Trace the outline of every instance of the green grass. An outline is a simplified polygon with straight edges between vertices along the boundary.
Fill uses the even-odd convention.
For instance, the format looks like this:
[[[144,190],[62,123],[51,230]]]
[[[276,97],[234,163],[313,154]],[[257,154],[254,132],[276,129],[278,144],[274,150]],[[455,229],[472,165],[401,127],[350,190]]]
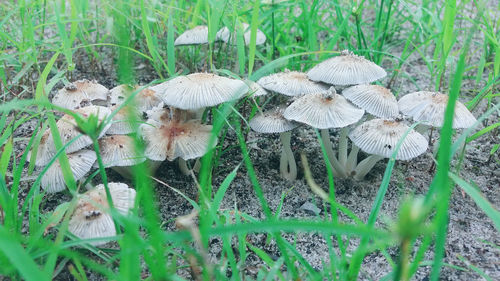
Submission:
[[[477,140],[498,136],[499,122],[486,123],[489,117],[498,114],[500,67],[500,20],[494,10],[483,1],[424,0],[418,3],[388,0],[366,0],[356,2],[317,0],[291,0],[270,5],[257,1],[202,0],[194,1],[109,0],[97,1],[82,0],[56,1],[36,0],[8,1],[0,2],[0,265],[0,274],[15,280],[49,280],[64,271],[78,280],[87,280],[89,271],[107,280],[184,280],[179,275],[193,267],[200,267],[195,277],[201,280],[250,280],[245,270],[249,256],[256,256],[263,265],[252,278],[258,280],[357,280],[363,270],[365,255],[378,253],[385,257],[393,271],[385,273],[384,280],[410,280],[423,266],[431,269],[430,280],[439,280],[443,268],[466,271],[479,278],[491,279],[481,267],[461,257],[462,265],[450,265],[444,257],[452,192],[458,187],[470,197],[500,232],[500,215],[474,182],[460,176],[467,146]],[[67,157],[55,124],[62,109],[49,104],[48,94],[79,73],[87,73],[99,81],[103,67],[107,79],[116,75],[116,83],[136,83],[143,80],[138,74],[137,65],[150,66],[157,83],[177,75],[200,71],[216,72],[224,75],[254,80],[285,68],[304,71],[344,49],[350,49],[382,65],[388,72],[387,84],[396,96],[407,93],[408,85],[419,90],[439,90],[450,95],[440,142],[436,174],[428,189],[417,220],[408,213],[416,206],[405,202],[392,214],[400,214],[391,227],[375,224],[381,221],[379,212],[396,167],[393,159],[389,161],[372,206],[364,206],[372,212],[365,223],[351,208],[336,201],[336,181],[329,166],[321,163],[328,186],[326,193],[307,176],[317,203],[325,212],[312,220],[281,218],[282,209],[294,187],[283,192],[279,206],[274,209],[267,200],[251,159],[251,146],[246,143],[249,117],[259,110],[250,98],[206,110],[205,116],[213,125],[212,141],[219,137],[219,144],[201,159],[201,170],[197,179],[199,199],[190,198],[180,189],[176,189],[199,214],[199,224],[185,230],[170,231],[164,226],[175,221],[175,217],[162,218],[156,189],[145,165],[135,167],[132,184],[137,192],[136,205],[128,217],[112,212],[117,229],[118,249],[102,249],[91,246],[67,232],[68,222],[76,200],[71,200],[52,213],[42,212],[48,200],[40,186],[40,179],[48,167],[27,184],[22,178],[31,175],[35,166],[28,162],[27,151],[38,147],[42,133],[49,128],[54,134],[58,152],[49,165],[58,160],[62,163],[70,199],[84,189],[71,175]],[[233,181],[239,177],[248,177],[264,218],[255,218],[235,207],[220,209]],[[323,237],[328,248],[321,270],[301,253],[296,242],[284,233],[295,237],[302,233],[316,233]],[[451,119],[457,98],[481,116],[475,127],[456,134],[451,128]],[[209,26],[209,45],[174,47],[174,38],[185,30],[201,24]],[[245,46],[242,32],[237,32],[234,45],[215,42],[215,34],[223,25],[234,26],[244,22],[250,24],[250,46]],[[15,150],[20,139],[15,133],[26,122],[35,122],[35,132],[22,138],[29,141],[23,154]],[[256,233],[267,233],[266,245],[275,244],[281,256],[275,257],[249,239]],[[79,122],[83,132],[96,138],[103,125],[83,118]],[[213,263],[205,258],[215,236],[221,241],[221,257]],[[87,179],[98,178],[107,186],[107,174],[99,156],[99,169]],[[224,168],[224,157],[237,154],[242,159],[237,167]],[[414,78],[414,71],[408,71],[418,59],[428,72]],[[267,41],[264,46],[255,46],[257,28],[266,33]],[[489,151],[498,160],[498,138]],[[136,151],[144,151],[144,144],[135,137]],[[56,222],[55,230],[44,235],[46,228]],[[398,249],[398,258],[390,257],[390,249]],[[329,162],[320,139],[323,152],[322,162]],[[230,135],[236,135],[235,143],[227,143]],[[426,253],[431,253],[433,260],[425,260]],[[451,165],[453,157],[459,160],[457,165]],[[361,241],[353,250],[352,241]],[[126,103],[134,102],[131,96]]]

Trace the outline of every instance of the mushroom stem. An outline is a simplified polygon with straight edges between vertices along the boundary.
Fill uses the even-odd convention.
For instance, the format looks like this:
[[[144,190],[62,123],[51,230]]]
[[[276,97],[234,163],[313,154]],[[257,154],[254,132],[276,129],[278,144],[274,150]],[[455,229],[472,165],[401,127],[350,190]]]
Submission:
[[[357,180],[362,180],[366,175],[374,166],[377,162],[383,159],[384,159],[384,157],[376,155],[370,155],[359,163],[356,168],[354,178]]]
[[[282,144],[282,149],[280,161],[280,172],[283,177],[288,180],[295,180],[297,175],[297,171],[296,164],[290,142],[291,138],[291,131],[287,131],[280,134],[280,140]]]
[[[352,142],[352,147],[350,152],[346,163],[345,168],[347,175],[351,175],[357,165],[357,158],[360,148],[353,143]]]
[[[348,139],[347,137],[348,133],[348,129],[347,127],[343,127],[341,130],[339,141],[339,159],[338,157],[340,164],[344,167],[346,167],[347,157],[348,143]]]
[[[181,158],[178,158],[178,165],[181,172],[185,175],[190,175],[190,170],[187,165],[187,161]]]
[[[321,138],[325,147],[326,153],[329,159],[330,164],[332,167],[333,172],[335,177],[346,177],[346,174],[344,169],[338,160],[335,156],[335,152],[333,150],[333,146],[330,140],[329,132],[328,129],[321,129]]]

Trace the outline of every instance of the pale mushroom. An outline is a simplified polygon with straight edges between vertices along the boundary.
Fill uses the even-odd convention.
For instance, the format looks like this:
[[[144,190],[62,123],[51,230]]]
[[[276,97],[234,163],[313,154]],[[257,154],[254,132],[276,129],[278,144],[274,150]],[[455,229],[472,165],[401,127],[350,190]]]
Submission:
[[[75,109],[84,106],[89,106],[91,101],[97,100],[106,101],[109,90],[105,87],[95,82],[94,82],[85,79],[76,81],[67,85],[62,89],[53,97],[52,102],[55,105],[70,109]]]
[[[299,125],[298,123],[285,119],[283,115],[284,109],[280,107],[275,109],[255,115],[250,121],[249,124],[252,129],[253,130],[259,133],[264,133],[268,134],[273,133],[280,133],[280,141],[282,145],[282,149],[280,161],[280,174],[286,179],[291,180],[295,180],[297,175],[296,163],[294,157],[290,144],[291,136],[291,131]]]
[[[131,179],[132,175],[131,167],[139,164],[145,161],[147,157],[137,154],[133,138],[125,135],[111,135],[99,139],[99,144],[100,152],[104,166],[109,167],[116,171],[126,178]]]
[[[95,152],[91,150],[82,150],[67,155],[72,173],[75,180],[79,180],[85,176],[91,169],[93,165],[97,158]],[[48,193],[53,193],[61,191],[66,189],[66,185],[61,167],[59,160],[56,160],[48,169],[41,179],[41,187]]]
[[[302,72],[285,70],[284,72],[277,73],[262,77],[257,82],[259,85],[268,90],[288,96],[296,96],[313,93],[316,93],[327,90],[330,87],[327,85],[309,80],[306,74]]]
[[[103,184],[101,184],[81,195],[80,195],[75,209],[69,222],[68,231],[81,239],[86,239],[112,237],[116,235],[116,229],[112,218],[110,212],[105,189]],[[122,215],[127,215],[130,209],[133,208],[136,194],[136,191],[123,183],[114,183],[110,182],[108,186],[113,203],[114,208]],[[90,243],[95,246],[105,244],[106,242],[97,241]]]
[[[362,124],[356,128],[350,133],[349,137],[354,144],[367,153],[372,154],[358,164],[354,171],[354,179],[361,180],[372,169],[377,162],[384,158],[390,158],[399,141],[410,128],[401,122],[397,121],[392,121],[380,119],[373,119]],[[428,145],[426,139],[419,133],[411,129],[401,144],[395,158],[397,160],[409,160],[423,154],[427,149]]]
[[[185,45],[191,45],[208,44],[208,26],[202,25],[200,25],[188,30],[184,31],[179,37],[178,36],[174,42],[174,46]]]
[[[139,91],[135,95],[132,101],[132,105],[140,112],[145,112],[151,109],[155,106],[161,102],[161,100],[153,89],[149,88],[145,88],[140,90],[141,86],[137,85],[133,86],[122,84],[110,90],[109,102],[111,106],[115,106],[120,105],[129,98],[129,96],[135,91]]]
[[[338,56],[329,59],[318,64],[310,70],[307,73],[308,78],[314,81],[318,81],[334,85],[353,85],[369,83],[383,78],[387,75],[386,71],[379,66],[361,56],[356,55],[349,51],[345,50]]]
[[[236,32],[231,32],[228,27],[222,27],[216,34],[216,39],[228,43],[231,41],[232,44],[235,44],[235,40]],[[250,25],[246,23],[241,23],[241,27],[240,25],[236,24],[237,28],[241,28],[242,32],[243,30],[243,35],[244,41],[247,46],[250,44],[251,34]],[[265,35],[261,30],[257,29],[256,38],[256,45],[260,45],[264,44],[266,40],[266,36]]]

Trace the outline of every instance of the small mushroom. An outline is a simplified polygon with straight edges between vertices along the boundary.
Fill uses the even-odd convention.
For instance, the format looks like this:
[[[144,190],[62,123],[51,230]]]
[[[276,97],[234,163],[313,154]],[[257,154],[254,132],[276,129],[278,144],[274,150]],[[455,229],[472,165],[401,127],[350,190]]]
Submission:
[[[231,41],[234,45],[236,41],[235,39],[236,33],[237,32],[231,32],[228,27],[222,27],[216,34],[216,39],[228,43]],[[243,35],[244,41],[247,46],[250,44],[251,34],[250,25],[246,23],[241,23],[241,25],[236,24],[237,28],[241,28],[242,32],[243,30]],[[266,40],[266,36],[265,35],[261,30],[257,29],[256,38],[256,45],[260,45],[264,44]]]
[[[290,144],[291,135],[291,131],[299,125],[298,123],[285,119],[283,115],[284,109],[279,107],[276,109],[255,115],[249,122],[250,127],[255,131],[259,133],[280,133],[280,141],[282,145],[282,149],[280,161],[280,172],[283,177],[288,180],[295,180],[297,175],[296,163],[294,157]]]
[[[435,127],[441,127],[443,124],[445,110],[448,102],[449,96],[438,92],[433,92],[422,91],[404,95],[398,102],[399,108],[402,113],[411,117],[416,121],[420,121],[427,125]],[[468,128],[474,125],[476,119],[466,107],[461,103],[457,101],[455,105],[455,111],[453,121],[453,128],[455,129]]]
[[[384,87],[377,85],[364,84],[350,87],[342,91],[342,95],[348,100],[357,106],[365,110],[369,113],[380,118],[387,119],[396,118],[399,113],[398,103],[395,97],[390,90]]]
[[[103,183],[80,195],[75,209],[69,222],[68,231],[81,239],[86,239],[110,237],[117,235],[114,223],[109,211],[109,207]],[[114,183],[110,182],[108,186],[114,206],[118,212],[123,215],[127,215],[130,209],[133,208],[136,194],[136,191],[123,183]],[[90,243],[95,246],[107,243],[98,241]]]
[[[159,95],[165,104],[177,108],[185,110],[199,109],[216,105],[232,100],[238,99],[248,92],[248,86],[242,81],[219,76],[214,74],[206,73],[194,73],[184,76],[179,76],[166,82],[160,88],[159,84],[157,87],[163,90]]]
[[[132,179],[132,172],[130,168],[145,161],[146,157],[137,154],[134,143],[134,139],[132,137],[124,135],[111,135],[99,139],[100,152],[104,165],[111,168],[119,173],[127,179]]]
[[[372,154],[358,164],[354,171],[354,179],[361,180],[369,172],[378,161],[384,158],[390,158],[399,141],[410,128],[399,121],[392,121],[380,119],[373,119],[362,124],[356,128],[350,133],[349,137],[354,144],[367,153]],[[396,156],[396,160],[409,160],[423,154],[427,149],[428,145],[426,139],[420,134],[412,129],[403,141]]]
[[[268,90],[288,96],[296,96],[324,91],[330,87],[327,85],[309,80],[306,74],[301,72],[285,70],[284,72],[277,73],[262,77],[257,82],[259,85]]]
[[[135,109],[128,106],[125,106],[119,110],[112,118],[112,122],[109,128],[106,132],[109,135],[123,135],[130,134],[135,132],[135,128],[132,122],[137,122],[141,120],[141,117]],[[115,111],[118,106],[112,106],[110,110]]]
[[[283,116],[287,119],[292,120],[306,124],[321,130],[321,136],[331,164],[336,176],[345,177],[346,175],[344,168],[335,155],[332,144],[330,140],[328,128],[342,128],[355,123],[361,119],[364,114],[364,110],[356,107],[348,102],[343,96],[336,94],[335,90],[332,86],[329,90],[317,93],[305,95],[295,100],[285,111]],[[346,146],[347,142],[341,141],[339,145],[339,151],[347,150]]]
[[[387,74],[385,70],[379,66],[361,56],[356,55],[349,51],[343,50],[340,55],[329,59],[318,64],[307,72],[307,76],[312,80],[334,85],[350,85],[365,84],[384,78]]]
[[[249,95],[252,97],[258,97],[263,96],[268,94],[268,92],[261,86],[257,83],[253,81],[247,79],[246,78],[244,82],[248,85],[249,89]]]
[[[91,150],[82,150],[67,155],[72,173],[75,180],[79,180],[89,172],[97,158],[95,152]],[[59,160],[56,160],[48,169],[41,179],[41,187],[48,193],[53,193],[61,191],[65,189],[66,185]]]
[[[74,109],[89,105],[91,101],[97,100],[106,101],[109,90],[105,87],[95,82],[84,79],[85,80],[79,80],[67,85],[63,88],[53,97],[52,102],[55,105],[70,109]]]
[[[174,42],[174,46],[185,45],[191,45],[208,44],[208,26],[202,25],[200,25],[188,30],[184,31],[179,37],[178,36]]]
[[[145,112],[151,109],[155,106],[161,102],[161,100],[153,89],[147,88],[140,90],[141,86],[131,86],[123,84],[116,87],[110,90],[109,102],[111,106],[121,105],[124,101],[128,99],[131,94],[135,91],[139,91],[135,96],[132,101],[132,105],[140,112]]]

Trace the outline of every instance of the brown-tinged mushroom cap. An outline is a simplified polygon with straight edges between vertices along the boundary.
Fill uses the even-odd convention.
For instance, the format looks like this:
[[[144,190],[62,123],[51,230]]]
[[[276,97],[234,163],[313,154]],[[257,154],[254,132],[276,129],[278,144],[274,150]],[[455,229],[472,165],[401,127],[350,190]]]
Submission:
[[[109,207],[103,183],[94,188],[79,196],[77,206],[69,222],[68,230],[76,236],[83,239],[110,237],[116,235],[116,231],[113,220],[109,212]],[[109,188],[114,207],[125,216],[134,205],[136,193],[134,189],[129,188],[125,183],[108,183]],[[92,245],[101,245],[106,242],[93,242]]]
[[[135,148],[134,141],[132,137],[124,135],[111,135],[99,139],[99,145],[101,157],[103,162],[106,167],[121,166],[131,166],[136,165],[145,161],[147,159],[143,156],[137,155]]]
[[[280,133],[292,130],[300,125],[296,122],[285,119],[283,115],[284,109],[285,108],[279,107],[278,108],[261,113],[257,114],[250,120],[249,124],[251,129],[259,133]]]
[[[89,102],[96,100],[101,100],[105,101],[107,99],[107,95],[109,91],[107,88],[95,82],[84,79],[85,80],[79,80],[67,85],[62,89],[53,97],[52,102],[55,105],[70,109],[75,109],[81,107],[82,103]]]
[[[284,95],[291,96],[297,96],[305,94],[315,93],[327,90],[329,86],[309,80],[306,74],[301,72],[285,70],[284,72],[277,73],[262,77],[256,82],[264,88],[270,91],[276,92]]]
[[[84,175],[90,171],[93,165],[97,158],[95,152],[91,150],[82,150],[67,155],[69,162],[71,170],[76,181],[77,180],[81,179]],[[49,193],[53,193],[61,191],[65,189],[66,187],[61,167],[59,160],[56,160],[42,177],[41,182],[41,186],[45,191]]]
[[[145,88],[136,94],[133,100],[133,104],[137,109],[139,111],[144,112],[151,109],[155,106],[159,104],[161,100],[153,89],[149,88]],[[122,84],[110,90],[110,106],[120,105],[135,91],[142,87],[138,85],[133,87],[128,85]]]
[[[384,69],[361,56],[355,55],[351,52],[347,51],[342,51],[340,55],[329,59],[318,64],[309,71],[307,75],[312,81],[320,81],[328,84],[337,85],[352,85],[369,83],[383,78],[387,75]]]
[[[438,92],[433,92],[422,91],[404,95],[398,102],[399,108],[402,113],[411,117],[416,121],[421,121],[425,124],[436,127],[442,127],[444,120],[444,113],[448,102],[449,96]],[[453,129],[469,128],[476,122],[476,118],[471,113],[463,104],[457,101],[455,105],[455,111],[453,121]]]
[[[248,92],[248,86],[242,81],[219,76],[214,74],[206,73],[194,73],[184,76],[179,76],[167,82],[163,92],[159,94],[165,104],[181,109],[187,110],[192,109],[196,109],[213,106],[222,103],[239,98]]]
[[[236,32],[231,33],[231,32],[228,27],[222,27],[216,34],[216,39],[228,43],[230,40],[232,44],[236,44],[236,39],[235,41],[236,33]],[[238,28],[242,28],[244,41],[247,47],[250,43],[251,32],[250,25],[246,23],[241,23],[241,26],[237,27]],[[256,38],[256,45],[260,45],[264,44],[266,40],[266,36],[265,35],[261,30],[257,29]]]
[[[145,154],[149,159],[157,161],[163,161],[167,159],[171,161],[179,157],[185,160],[197,158],[202,156],[211,148],[215,146],[215,141],[212,147],[208,147],[211,136],[212,125],[202,125],[200,120],[193,120],[185,121],[170,119],[170,114],[167,110],[160,122],[152,119],[148,119],[147,123],[140,126],[140,131],[146,143],[146,147]]]
[[[307,124],[311,126],[319,129],[338,128],[345,127],[356,122],[361,119],[365,111],[356,107],[349,103],[343,96],[336,94],[335,90],[333,87],[326,91],[305,95],[294,101],[284,112],[284,118]]]
[[[111,125],[105,134],[112,135],[119,135],[117,134],[123,135],[130,134],[135,132],[133,124],[130,122],[136,122],[141,120],[141,116],[134,109],[127,106],[124,106],[113,116]],[[116,110],[118,106],[111,107],[111,111]],[[135,114],[135,116],[131,116],[131,114]]]
[[[398,142],[409,128],[409,127],[402,123],[397,121],[391,121],[380,119],[373,119],[362,124],[354,129],[349,136],[353,143],[362,150],[368,153],[381,156],[386,158],[390,158]],[[402,143],[396,157],[397,160],[408,160],[416,157],[424,153],[427,149],[428,143],[425,137],[412,129]]]
[[[178,36],[174,42],[174,46],[185,45],[190,45],[207,44],[208,42],[208,26],[202,25],[193,28],[185,31],[179,37]]]
[[[377,117],[384,118],[384,119],[395,118],[399,113],[398,103],[395,97],[388,88],[377,85],[362,84],[350,87],[342,91],[343,96],[348,100],[357,106],[364,109],[369,113]]]

